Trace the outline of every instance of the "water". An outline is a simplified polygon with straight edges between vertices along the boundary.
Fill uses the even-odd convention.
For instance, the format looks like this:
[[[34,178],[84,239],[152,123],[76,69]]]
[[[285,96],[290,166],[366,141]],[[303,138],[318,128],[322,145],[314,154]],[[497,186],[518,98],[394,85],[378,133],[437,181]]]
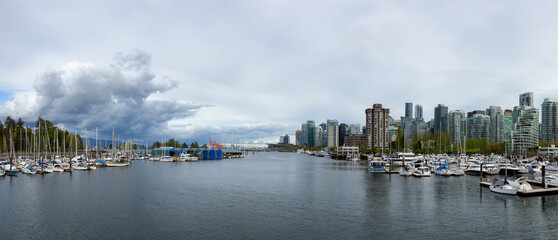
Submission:
[[[418,178],[368,173],[367,167],[352,163],[291,153],[260,153],[243,158],[191,163],[176,163],[136,161],[128,168],[103,168],[88,172],[58,173],[44,175],[9,177],[0,178],[0,231],[3,239],[116,239],[325,239],[416,238],[420,239],[475,238],[558,238],[558,196],[524,198],[494,194],[485,188],[480,188],[476,176]]]

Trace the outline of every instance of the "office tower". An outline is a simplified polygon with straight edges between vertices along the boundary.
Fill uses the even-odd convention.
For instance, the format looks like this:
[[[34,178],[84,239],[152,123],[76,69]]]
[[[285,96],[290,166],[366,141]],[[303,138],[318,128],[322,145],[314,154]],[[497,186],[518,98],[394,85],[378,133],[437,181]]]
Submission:
[[[338,146],[339,144],[338,139],[339,135],[338,122],[337,120],[327,120],[327,145],[329,148]]]
[[[434,126],[434,132],[438,131],[447,132],[447,119],[448,107],[443,104],[437,104],[439,105],[435,107]]]
[[[344,123],[340,123],[342,124],[339,124],[338,145],[340,146],[344,146],[345,140],[345,138],[347,134],[350,130],[348,125]]]
[[[422,105],[418,104],[415,107],[415,119],[418,120],[423,120],[423,109]]]
[[[413,116],[413,104],[409,102],[405,103],[405,117],[408,118],[412,118]]]

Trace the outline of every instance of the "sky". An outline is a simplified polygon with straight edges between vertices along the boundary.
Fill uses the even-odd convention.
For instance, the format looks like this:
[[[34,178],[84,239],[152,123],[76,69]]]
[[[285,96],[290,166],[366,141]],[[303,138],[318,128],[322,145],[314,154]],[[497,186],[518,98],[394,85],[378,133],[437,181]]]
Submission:
[[[377,102],[390,109],[390,115],[396,119],[404,115],[405,101],[423,105],[425,120],[433,118],[434,107],[441,102],[452,110],[486,109],[493,104],[509,110],[518,104],[519,93],[533,92],[536,106],[540,106],[544,98],[558,98],[558,14],[558,2],[554,1],[291,1],[28,1],[1,0],[0,7],[0,120],[10,115],[33,123],[39,115],[68,130],[91,134],[97,126],[101,136],[110,136],[113,125],[118,135],[141,143],[173,138],[183,142],[209,142],[209,137],[223,143],[256,143],[277,142],[280,135],[288,134],[293,142],[295,132],[307,119],[320,123],[332,118],[342,123],[365,123],[365,110]]]

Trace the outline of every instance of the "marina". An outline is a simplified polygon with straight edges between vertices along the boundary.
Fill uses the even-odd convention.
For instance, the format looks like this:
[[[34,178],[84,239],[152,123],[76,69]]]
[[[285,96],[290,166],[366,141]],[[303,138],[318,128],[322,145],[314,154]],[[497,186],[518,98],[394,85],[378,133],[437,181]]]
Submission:
[[[554,207],[558,205],[558,196],[518,197],[491,193],[487,188],[479,186],[479,176],[417,178],[386,174],[371,173],[366,163],[334,160],[329,158],[290,153],[257,153],[248,155],[244,158],[192,163],[163,163],[145,160],[134,160],[130,166],[122,168],[101,168],[94,171],[74,171],[70,173],[20,176],[0,178],[0,214],[5,217],[0,219],[0,230],[6,239],[19,238],[24,231],[28,239],[49,238],[67,239],[102,238],[196,239],[297,238],[307,236],[311,238],[344,238],[359,239],[382,238],[410,238],[419,235],[435,239],[447,238],[436,234],[438,228],[447,230],[456,238],[550,238],[558,233],[552,224],[558,220]]]

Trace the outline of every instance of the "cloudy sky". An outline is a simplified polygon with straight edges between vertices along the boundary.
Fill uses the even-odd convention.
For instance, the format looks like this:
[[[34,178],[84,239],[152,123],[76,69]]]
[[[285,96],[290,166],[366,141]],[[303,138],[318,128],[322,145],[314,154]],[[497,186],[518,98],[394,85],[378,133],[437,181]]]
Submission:
[[[404,114],[404,102],[423,104],[425,119],[432,119],[435,105],[442,102],[452,110],[486,109],[490,104],[510,108],[518,104],[518,94],[533,91],[537,107],[547,97],[558,98],[558,1],[552,1],[198,1],[22,1],[0,0],[0,120],[8,115],[32,122],[40,115],[70,130],[91,130],[98,126],[102,134],[109,135],[113,125],[124,138],[150,141],[171,138],[187,141],[208,142],[209,136],[222,142],[273,142],[286,133],[292,136],[301,123],[310,119],[320,123],[333,118],[340,122],[365,124],[364,109],[381,102],[396,120]]]

